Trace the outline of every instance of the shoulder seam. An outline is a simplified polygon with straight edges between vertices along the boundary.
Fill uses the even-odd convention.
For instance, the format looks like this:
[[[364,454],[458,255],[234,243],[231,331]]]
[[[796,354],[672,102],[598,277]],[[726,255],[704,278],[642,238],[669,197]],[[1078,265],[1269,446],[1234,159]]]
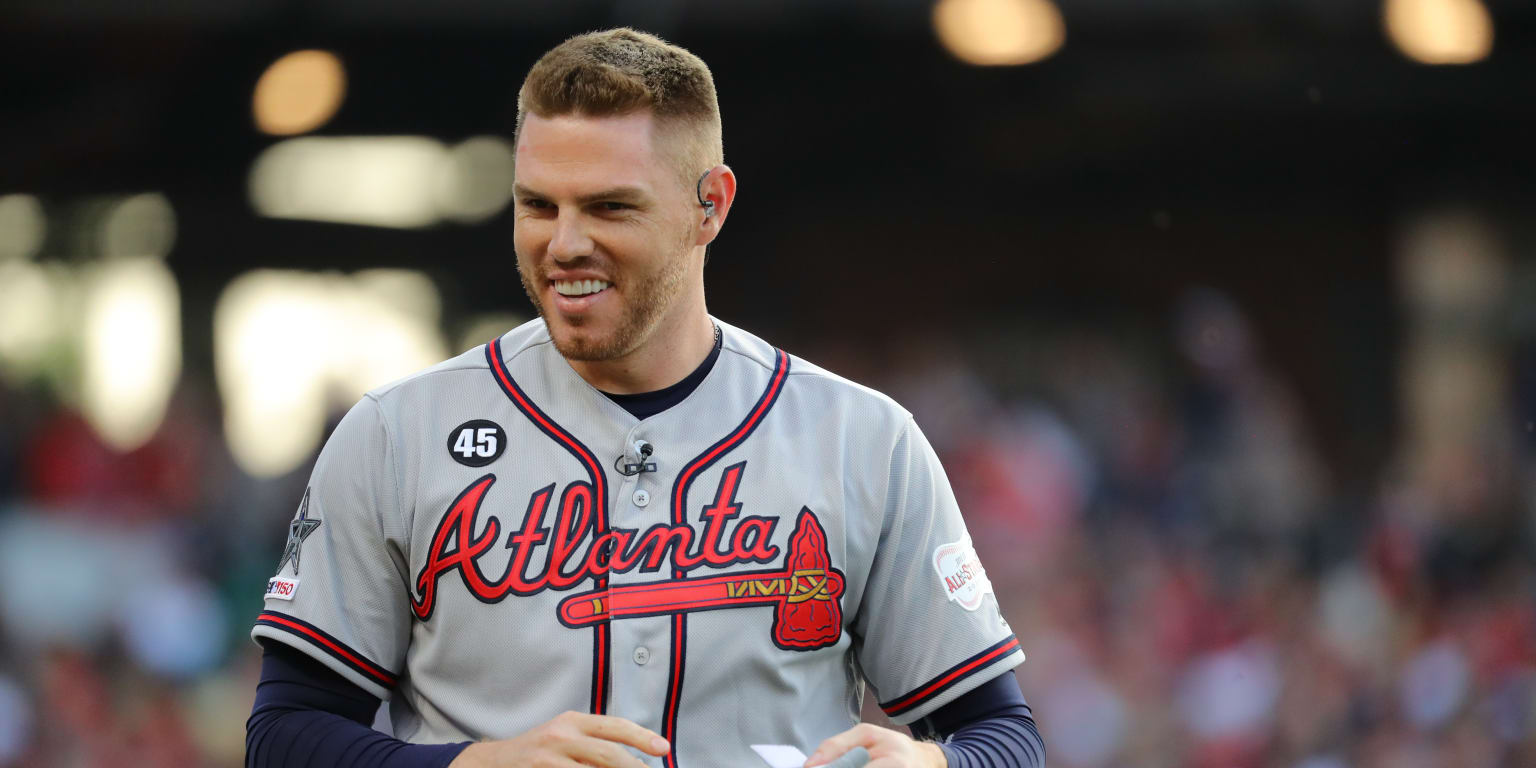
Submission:
[[[787,375],[792,376],[811,376],[836,381],[839,377],[824,371],[791,365]],[[761,368],[766,371],[773,372],[776,368],[771,364],[758,359],[747,351],[723,347],[721,352],[729,352]],[[785,351],[780,348],[769,345],[770,349],[776,351]]]
[[[409,526],[404,525],[403,513],[404,505],[399,480],[404,468],[400,465],[400,452],[396,445],[395,430],[391,427],[387,413],[378,397],[369,392],[365,397],[372,400],[386,435],[386,445],[390,453],[391,465],[392,470],[390,479],[393,487],[396,504],[394,511],[397,518],[396,523],[401,525],[402,531],[409,541],[410,530]]]
[[[892,478],[891,468],[896,458],[895,451],[904,439],[909,438],[915,422],[909,412],[900,429],[896,431],[887,450],[887,458],[885,470],[884,496],[880,507],[882,519],[881,524],[880,540],[884,542],[889,532],[888,527],[892,521],[891,506]]]
[[[911,412],[888,395],[865,385],[819,367],[802,359],[803,365],[791,364],[786,376],[791,377],[801,376],[809,377],[864,394],[884,402],[909,419],[913,418]],[[757,358],[748,351],[724,347],[721,352],[729,352],[770,373],[776,370],[774,366]],[[769,349],[778,352],[783,351],[794,361],[795,356],[777,347],[767,345]]]
[[[728,352],[771,373],[775,370],[774,366],[768,365],[742,350],[728,347],[722,347],[722,352]],[[790,367],[789,375],[795,375],[796,372],[794,366]],[[774,346],[769,348],[777,350]]]
[[[411,382],[440,374],[462,372],[470,372],[480,369],[488,369],[488,366],[471,364],[461,366],[422,370],[368,391],[366,395],[378,401]]]
[[[525,353],[530,351],[538,347],[552,343],[552,339],[547,339],[531,343],[517,349],[509,358],[505,357],[502,359],[509,366],[511,362]]]

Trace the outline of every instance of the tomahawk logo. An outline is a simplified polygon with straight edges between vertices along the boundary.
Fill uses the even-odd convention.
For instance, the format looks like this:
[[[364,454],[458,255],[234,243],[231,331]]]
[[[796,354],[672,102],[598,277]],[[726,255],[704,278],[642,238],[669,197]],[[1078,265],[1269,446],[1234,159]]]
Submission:
[[[787,650],[810,650],[835,644],[840,637],[842,618],[840,600],[845,588],[843,573],[831,566],[825,532],[812,510],[802,508],[783,569],[619,586],[569,597],[562,601],[559,611],[562,623],[576,628],[607,620],[763,605],[774,606],[772,637],[776,645]]]

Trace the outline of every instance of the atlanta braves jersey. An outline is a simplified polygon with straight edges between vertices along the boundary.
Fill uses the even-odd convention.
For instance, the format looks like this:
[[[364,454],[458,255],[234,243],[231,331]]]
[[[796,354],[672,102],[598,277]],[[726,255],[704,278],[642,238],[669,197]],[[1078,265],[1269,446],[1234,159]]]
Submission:
[[[534,320],[477,349],[367,394],[339,423],[315,465],[252,637],[292,645],[389,703],[394,733],[411,742],[512,738],[569,709],[621,716],[663,734],[673,745],[669,756],[642,760],[667,768],[737,768],[758,763],[751,744],[787,744],[809,749],[858,722],[865,679],[895,722],[910,723],[1023,661],[1024,653],[998,609],[942,468],[909,414],[885,396],[817,368],[723,322],[719,359],[690,396],[661,413],[639,420],[585,382],[555,350],[542,320]]]

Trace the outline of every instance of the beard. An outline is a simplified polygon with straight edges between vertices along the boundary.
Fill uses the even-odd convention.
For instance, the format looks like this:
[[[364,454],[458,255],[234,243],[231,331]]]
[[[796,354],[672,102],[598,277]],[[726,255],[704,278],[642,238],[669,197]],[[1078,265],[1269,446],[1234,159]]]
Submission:
[[[605,332],[599,326],[606,320],[588,317],[572,320],[546,310],[539,296],[540,288],[549,283],[535,266],[525,266],[519,259],[519,275],[526,294],[545,321],[555,347],[569,361],[598,362],[619,359],[631,353],[651,337],[680,293],[688,272],[688,251],[684,248],[654,271],[639,275],[617,274],[609,290],[622,292],[614,298],[620,299],[619,316],[614,327]]]

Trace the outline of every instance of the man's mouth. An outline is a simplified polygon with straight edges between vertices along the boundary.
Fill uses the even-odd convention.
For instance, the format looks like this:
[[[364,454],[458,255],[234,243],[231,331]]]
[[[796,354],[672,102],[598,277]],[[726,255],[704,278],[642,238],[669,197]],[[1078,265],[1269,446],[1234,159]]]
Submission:
[[[581,297],[599,293],[609,288],[611,284],[603,280],[586,279],[582,280],[553,281],[553,286],[556,292],[563,296],[570,297]]]

